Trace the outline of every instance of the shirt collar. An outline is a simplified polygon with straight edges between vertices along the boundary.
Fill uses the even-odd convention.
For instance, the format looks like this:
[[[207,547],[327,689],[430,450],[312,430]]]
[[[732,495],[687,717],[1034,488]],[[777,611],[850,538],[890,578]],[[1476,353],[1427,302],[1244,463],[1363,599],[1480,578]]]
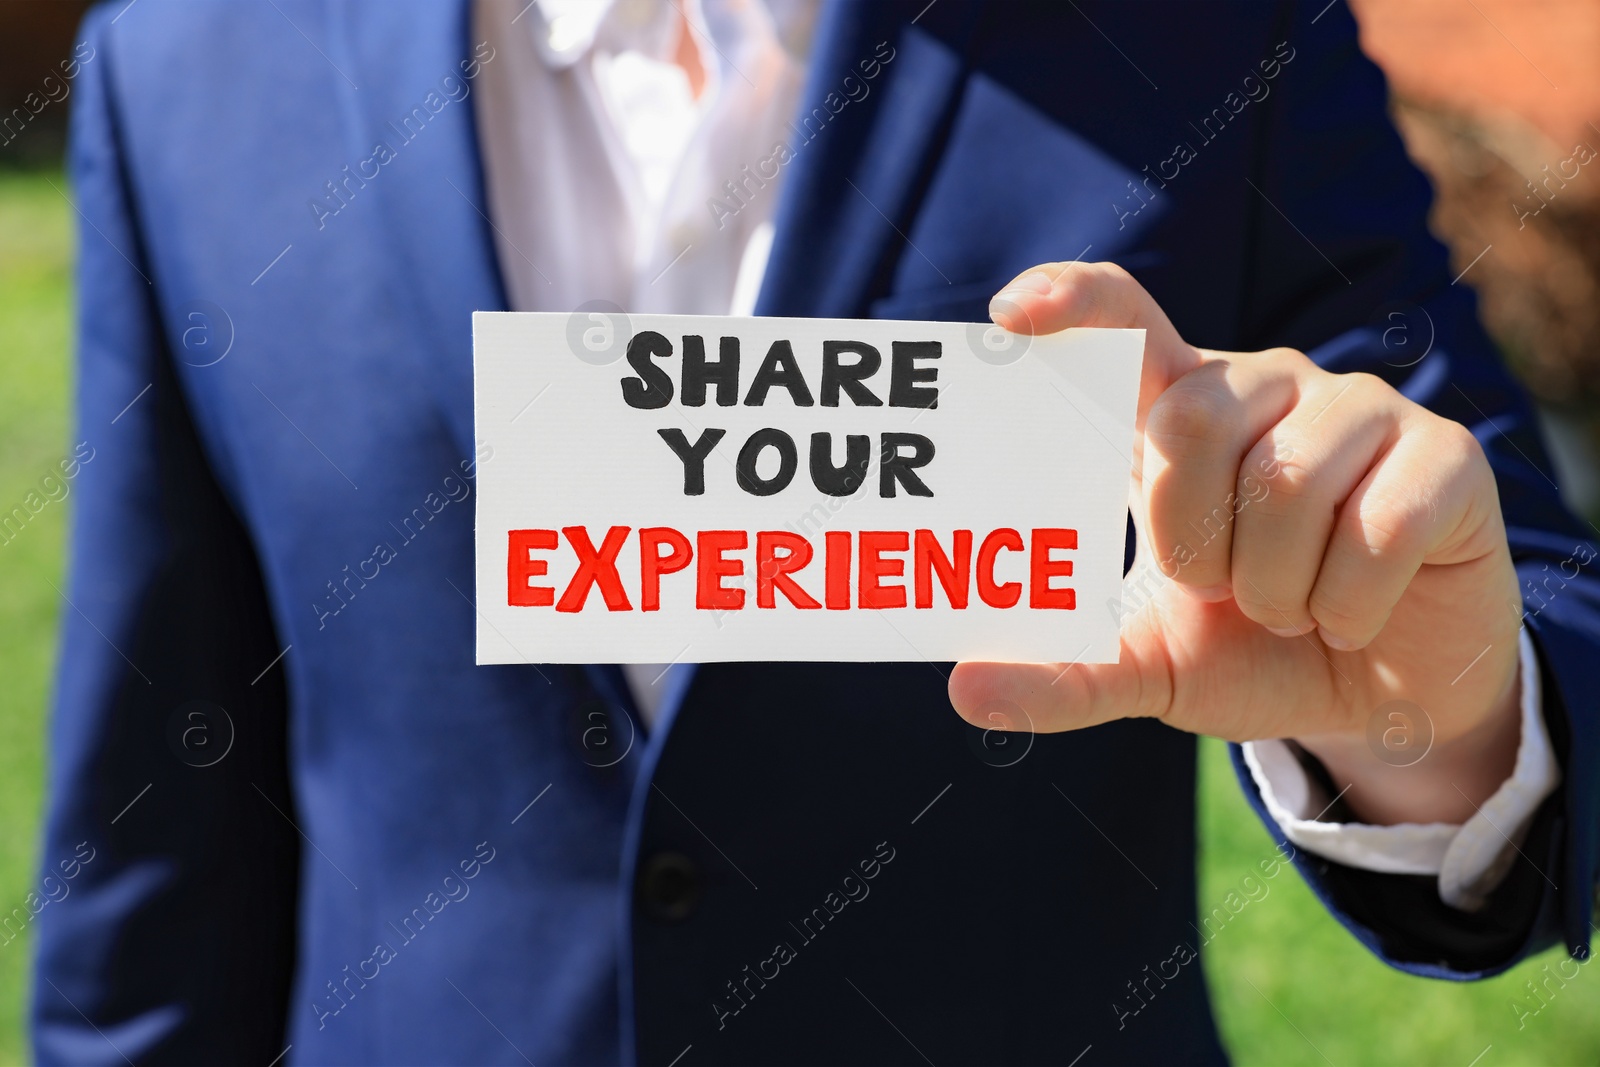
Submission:
[[[818,0],[606,0],[533,0],[530,22],[535,45],[542,59],[552,70],[566,70],[597,47],[612,52],[635,51],[656,59],[671,60],[674,46],[678,3],[699,31],[723,46],[722,37],[727,36],[733,9],[759,8],[769,19],[786,50],[798,61],[805,60]]]
[[[674,42],[676,9],[666,0],[533,0],[538,16],[532,28],[536,46],[542,58],[553,70],[562,70],[572,66],[597,47],[610,51],[636,51],[653,58],[667,59]]]

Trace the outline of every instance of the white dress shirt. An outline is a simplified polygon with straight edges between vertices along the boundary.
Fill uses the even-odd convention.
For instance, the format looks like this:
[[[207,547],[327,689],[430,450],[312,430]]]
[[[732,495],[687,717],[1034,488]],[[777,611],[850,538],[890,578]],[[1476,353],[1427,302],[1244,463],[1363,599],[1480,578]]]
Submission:
[[[475,96],[489,202],[509,304],[515,310],[750,315],[766,266],[781,170],[775,179],[751,182],[747,168],[771,156],[798,104],[815,5],[809,0],[532,0],[476,0],[475,40],[488,40],[502,59],[483,68]],[[1454,907],[1476,910],[1509,869],[1532,814],[1560,780],[1541,712],[1538,662],[1530,638],[1521,635],[1522,736],[1514,773],[1465,825],[1368,825],[1320,821],[1329,804],[1283,741],[1246,743],[1244,757],[1272,816],[1295,846],[1345,865],[1385,872],[1437,875],[1441,899]],[[693,666],[653,664],[624,667],[636,703],[649,724],[674,711],[692,674]],[[686,18],[708,80],[697,100],[676,61],[680,18]],[[714,199],[739,210],[711,210]]]

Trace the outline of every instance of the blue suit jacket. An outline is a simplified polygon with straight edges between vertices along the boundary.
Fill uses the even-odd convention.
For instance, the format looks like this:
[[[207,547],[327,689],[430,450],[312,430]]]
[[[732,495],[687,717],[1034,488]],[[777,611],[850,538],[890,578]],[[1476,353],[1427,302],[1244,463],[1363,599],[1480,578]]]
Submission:
[[[476,56],[464,1],[356,5],[309,0],[198,6],[148,1],[95,9],[83,30],[96,52],[77,80],[71,172],[81,214],[79,434],[97,450],[78,478],[43,861],[57,877],[81,853],[68,896],[39,912],[33,1029],[41,1062],[197,1061],[286,1062],[920,1062],[1110,1062],[1221,1058],[1195,953],[1211,928],[1195,914],[1194,739],[1145,720],[994,746],[948,708],[943,665],[729,664],[700,668],[675,718],[645,737],[617,669],[473,665],[471,311],[503,307],[470,102],[439,88]],[[1541,810],[1516,868],[1479,915],[1446,910],[1431,880],[1364,873],[1302,856],[1295,862],[1341,922],[1392,965],[1454,979],[1490,974],[1554,940],[1585,952],[1597,844],[1595,680],[1600,586],[1581,560],[1592,531],[1561,510],[1532,422],[1423,225],[1430,194],[1384,118],[1384,87],[1340,4],[1008,5],[916,1],[824,9],[803,110],[829,115],[790,162],[760,309],[767,314],[980,320],[997,285],[1033,262],[1085,256],[1119,261],[1141,279],[1191,342],[1233,350],[1295,344],[1335,371],[1370,371],[1475,430],[1493,462],[1546,681],[1547,713],[1567,780]],[[894,51],[863,100],[828,100],[883,41]],[[394,156],[361,185],[344,179],[381,139]]]

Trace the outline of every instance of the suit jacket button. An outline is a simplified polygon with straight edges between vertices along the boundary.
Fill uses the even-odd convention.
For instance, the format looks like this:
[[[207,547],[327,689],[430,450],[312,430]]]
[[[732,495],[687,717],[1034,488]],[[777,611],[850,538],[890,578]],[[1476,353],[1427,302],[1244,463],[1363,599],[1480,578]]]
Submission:
[[[659,852],[646,859],[638,880],[638,898],[641,907],[650,918],[665,922],[677,922],[688,918],[694,911],[701,893],[701,877],[698,867],[690,858],[678,852]]]

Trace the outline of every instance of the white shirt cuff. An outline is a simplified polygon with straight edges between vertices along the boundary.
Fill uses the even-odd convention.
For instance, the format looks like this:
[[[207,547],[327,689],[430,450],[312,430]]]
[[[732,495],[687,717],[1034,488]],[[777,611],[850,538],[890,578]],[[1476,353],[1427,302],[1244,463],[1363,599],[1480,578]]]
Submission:
[[[1531,639],[1525,630],[1520,633],[1521,737],[1514,772],[1465,824],[1399,824],[1391,826],[1319,821],[1332,800],[1307,774],[1286,742],[1277,739],[1243,744],[1243,755],[1268,811],[1292,845],[1347,866],[1388,873],[1438,875],[1440,897],[1447,905],[1469,911],[1478,910],[1510,869],[1524,834],[1541,802],[1560,784],[1560,773],[1543,720],[1539,661]]]

